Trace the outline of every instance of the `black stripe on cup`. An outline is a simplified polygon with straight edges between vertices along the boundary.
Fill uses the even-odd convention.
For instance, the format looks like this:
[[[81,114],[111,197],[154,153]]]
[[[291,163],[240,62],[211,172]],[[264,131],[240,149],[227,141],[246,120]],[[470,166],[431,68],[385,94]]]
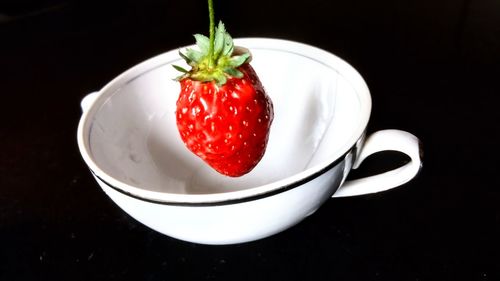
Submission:
[[[139,200],[151,203],[164,205],[197,207],[212,206],[218,206],[242,203],[257,200],[278,194],[293,189],[306,183],[322,175],[344,160],[347,155],[353,150],[354,146],[343,155],[321,169],[310,175],[304,178],[267,192],[262,193],[240,198],[233,198],[219,201],[199,202],[164,201],[156,199],[147,198],[139,196],[124,190],[111,184],[98,175],[92,170],[90,169],[91,173],[102,182],[112,189],[125,195]]]

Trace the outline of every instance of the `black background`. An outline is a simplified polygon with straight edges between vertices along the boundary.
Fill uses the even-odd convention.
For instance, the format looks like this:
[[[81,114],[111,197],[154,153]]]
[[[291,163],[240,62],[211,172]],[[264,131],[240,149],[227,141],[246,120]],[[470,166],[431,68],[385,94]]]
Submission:
[[[321,47],[347,60],[363,75],[372,92],[373,110],[368,132],[395,127],[412,132],[423,141],[425,154],[424,167],[418,177],[398,189],[375,195],[331,200],[299,225],[272,237],[251,243],[228,246],[204,246],[176,240],[150,230],[121,211],[98,187],[80,156],[76,142],[76,128],[81,113],[79,103],[86,94],[99,89],[114,77],[136,64],[157,54],[192,43],[194,33],[207,33],[208,23],[205,1],[185,0],[180,1],[154,0],[99,1],[55,0],[51,1],[1,0],[0,8],[0,280],[413,280],[500,280],[500,183],[498,175],[499,109],[496,97],[500,94],[500,2],[496,0],[363,0],[341,1],[312,0],[297,2],[261,0],[247,1],[215,1],[216,18],[223,19],[233,37],[274,37],[299,41]],[[386,153],[370,158],[352,177],[376,173],[406,160],[395,153]]]

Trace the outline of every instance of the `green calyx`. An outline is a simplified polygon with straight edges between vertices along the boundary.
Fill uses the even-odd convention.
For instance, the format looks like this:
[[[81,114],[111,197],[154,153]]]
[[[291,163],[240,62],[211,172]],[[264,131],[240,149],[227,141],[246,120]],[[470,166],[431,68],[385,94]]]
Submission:
[[[235,77],[239,78],[243,77],[243,73],[236,68],[249,61],[250,55],[248,51],[242,53],[236,52],[232,37],[226,31],[223,23],[219,22],[218,26],[211,33],[209,38],[200,34],[195,34],[196,43],[199,50],[187,48],[184,53],[179,52],[180,55],[192,69],[189,71],[177,65],[172,66],[183,74],[175,79],[179,81],[188,78],[202,82],[215,81],[220,86],[224,85],[229,77]]]

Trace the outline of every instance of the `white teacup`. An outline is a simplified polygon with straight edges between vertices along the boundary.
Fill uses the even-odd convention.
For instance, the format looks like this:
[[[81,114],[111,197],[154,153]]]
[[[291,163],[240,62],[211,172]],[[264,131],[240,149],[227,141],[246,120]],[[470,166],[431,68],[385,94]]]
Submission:
[[[415,136],[399,130],[378,131],[365,139],[364,135],[371,111],[371,98],[367,85],[355,69],[335,55],[308,45],[284,40],[255,38],[235,39],[237,45],[249,48],[253,55],[252,64],[273,102],[275,115],[265,156],[253,171],[239,178],[230,178],[217,173],[184,146],[177,131],[175,120],[175,109],[179,88],[178,82],[172,80],[177,74],[171,64],[184,65],[176,49],[143,62],[123,73],[98,92],[89,95],[81,102],[84,112],[78,127],[78,144],[83,157],[101,187],[111,199],[127,213],[150,228],[175,238],[205,244],[229,244],[250,241],[266,237],[287,229],[311,214],[331,197],[351,196],[379,192],[396,187],[412,179],[418,172],[421,166],[419,142]],[[368,155],[385,150],[394,150],[408,155],[411,161],[400,168],[370,177],[344,182],[351,168],[356,168]]]

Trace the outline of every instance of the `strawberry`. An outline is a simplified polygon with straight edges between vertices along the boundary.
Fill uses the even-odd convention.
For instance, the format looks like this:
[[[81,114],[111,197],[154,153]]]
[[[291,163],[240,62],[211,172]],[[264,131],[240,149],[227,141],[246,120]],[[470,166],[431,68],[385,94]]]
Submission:
[[[176,79],[180,82],[181,89],[176,106],[176,117],[177,125],[181,138],[187,147],[191,151],[220,173],[232,177],[242,176],[252,170],[258,163],[264,155],[269,137],[270,127],[273,120],[273,106],[250,62],[251,56],[248,50],[234,46],[232,38],[226,31],[221,21],[216,29],[213,23],[213,10],[211,0],[209,0],[210,20],[210,38],[199,34],[194,35],[199,50],[187,49],[185,54],[180,52],[181,57],[192,67],[189,71],[177,66],[173,66],[183,74]]]

